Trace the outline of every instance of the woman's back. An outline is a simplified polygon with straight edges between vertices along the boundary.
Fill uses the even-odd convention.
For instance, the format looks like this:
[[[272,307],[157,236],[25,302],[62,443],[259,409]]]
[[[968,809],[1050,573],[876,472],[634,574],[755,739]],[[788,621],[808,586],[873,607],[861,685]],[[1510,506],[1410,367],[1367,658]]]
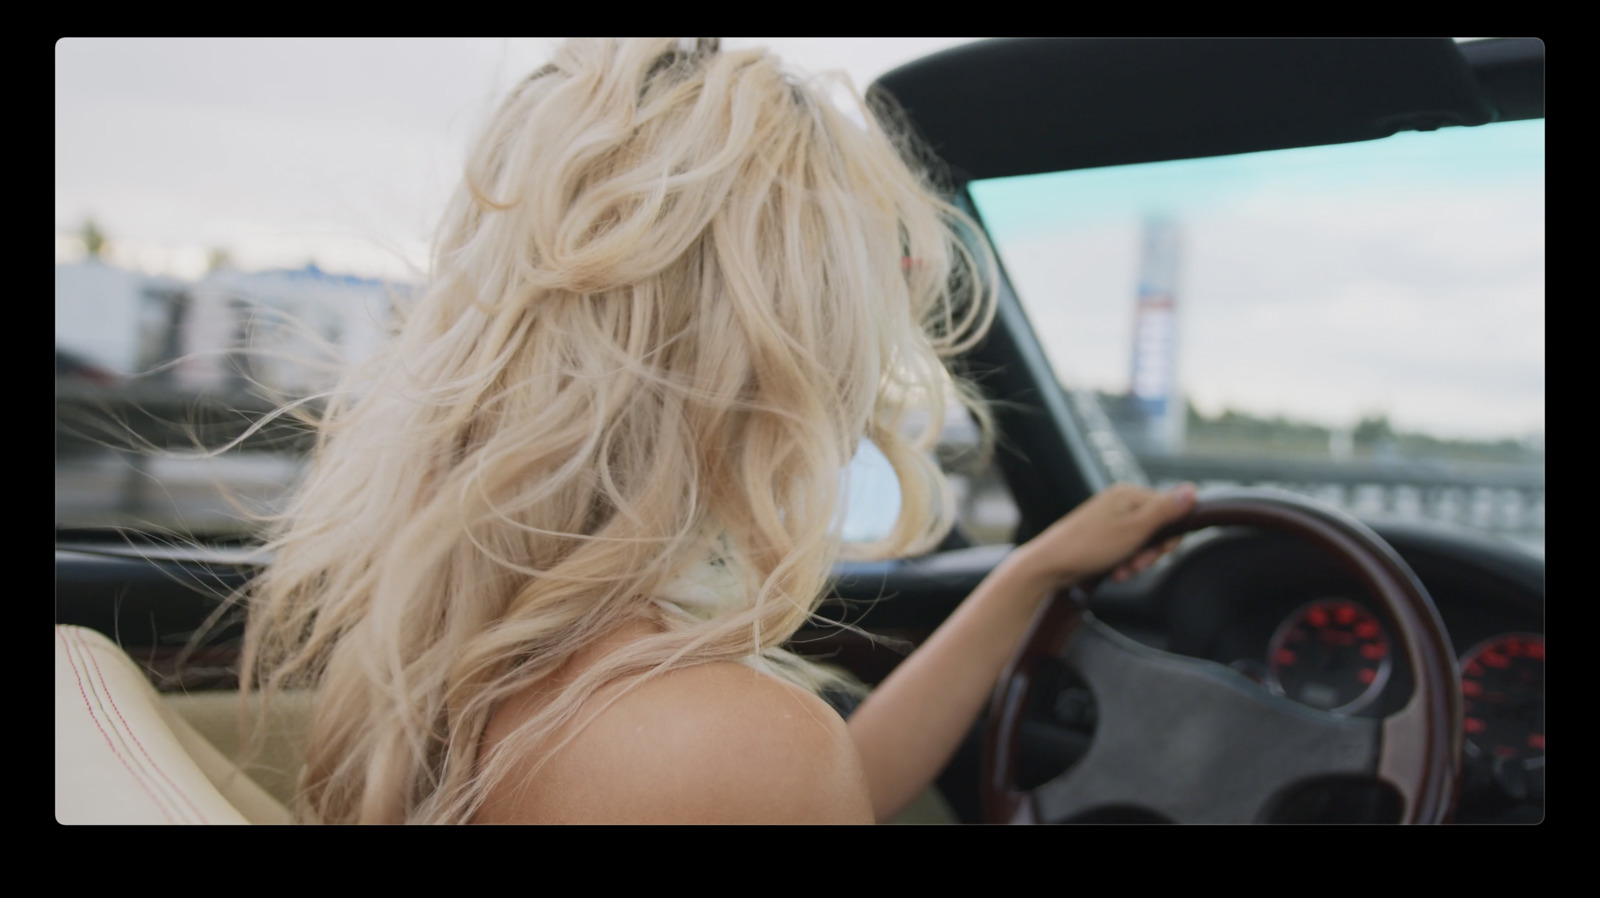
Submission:
[[[811,693],[743,664],[713,662],[669,671],[622,694],[616,686],[595,694],[593,702],[602,709],[585,725],[559,728],[551,740],[561,748],[523,757],[503,783],[490,793],[474,821],[486,823],[871,823],[872,808],[857,749],[837,711]],[[571,676],[564,672],[500,705],[484,735],[484,751],[492,751],[519,724],[529,720]],[[578,669],[598,655],[655,631],[643,623],[625,627],[572,659]]]

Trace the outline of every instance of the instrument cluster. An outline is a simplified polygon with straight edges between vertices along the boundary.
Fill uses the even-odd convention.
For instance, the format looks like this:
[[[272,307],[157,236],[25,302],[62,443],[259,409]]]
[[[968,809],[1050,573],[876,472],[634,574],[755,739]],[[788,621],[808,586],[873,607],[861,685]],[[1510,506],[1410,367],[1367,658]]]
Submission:
[[[1458,657],[1463,700],[1464,758],[1463,800],[1497,807],[1531,802],[1542,806],[1545,732],[1544,683],[1544,637],[1538,633],[1500,632],[1472,643]],[[1385,623],[1364,604],[1339,596],[1304,602],[1278,621],[1262,660],[1249,659],[1233,664],[1276,694],[1330,713],[1382,716],[1396,709],[1409,690],[1409,675],[1396,676],[1403,663],[1395,638]]]

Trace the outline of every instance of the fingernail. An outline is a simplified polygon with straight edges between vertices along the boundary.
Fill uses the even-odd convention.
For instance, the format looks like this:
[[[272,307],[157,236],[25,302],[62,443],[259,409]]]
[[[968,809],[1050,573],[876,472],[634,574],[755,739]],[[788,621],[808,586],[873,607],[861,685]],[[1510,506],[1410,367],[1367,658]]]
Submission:
[[[1171,493],[1174,502],[1181,504],[1186,504],[1195,496],[1196,488],[1194,484],[1190,483],[1183,483],[1174,488]]]

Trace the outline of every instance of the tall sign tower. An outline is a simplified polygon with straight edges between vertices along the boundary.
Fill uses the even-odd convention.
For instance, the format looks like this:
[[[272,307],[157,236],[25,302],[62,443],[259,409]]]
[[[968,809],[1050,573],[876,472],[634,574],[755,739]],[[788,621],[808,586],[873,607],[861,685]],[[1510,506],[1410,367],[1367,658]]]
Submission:
[[[1138,293],[1136,302],[1131,374],[1131,389],[1141,413],[1143,428],[1142,451],[1158,454],[1170,454],[1183,450],[1186,408],[1177,384],[1176,369],[1178,337],[1177,296],[1181,233],[1176,223],[1166,219],[1153,218],[1146,221],[1142,230]]]

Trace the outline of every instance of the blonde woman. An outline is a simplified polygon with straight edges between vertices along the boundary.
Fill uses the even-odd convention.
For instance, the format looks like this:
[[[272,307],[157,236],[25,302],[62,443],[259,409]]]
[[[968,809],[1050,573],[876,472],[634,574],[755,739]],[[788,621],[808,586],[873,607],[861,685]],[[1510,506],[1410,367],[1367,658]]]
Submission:
[[[1037,605],[1053,588],[1120,565],[1120,576],[1155,560],[1135,553],[1154,530],[1186,511],[1193,497],[1120,486],[1094,498],[1008,557],[957,612],[845,721],[816,695],[838,677],[783,648],[816,608],[841,547],[835,534],[843,472],[862,439],[872,439],[893,465],[904,502],[892,534],[864,550],[881,556],[929,550],[952,524],[948,490],[911,420],[941,421],[952,381],[942,364],[980,338],[993,313],[991,261],[956,238],[963,216],[940,199],[863,106],[865,125],[841,113],[816,83],[793,76],[763,51],[723,52],[712,41],[572,41],[506,98],[480,137],[438,235],[429,289],[407,311],[390,346],[329,401],[311,471],[274,536],[275,560],[250,597],[245,682],[269,699],[286,688],[318,689],[297,814],[308,822],[868,822],[889,819],[932,781],[968,728]]]

